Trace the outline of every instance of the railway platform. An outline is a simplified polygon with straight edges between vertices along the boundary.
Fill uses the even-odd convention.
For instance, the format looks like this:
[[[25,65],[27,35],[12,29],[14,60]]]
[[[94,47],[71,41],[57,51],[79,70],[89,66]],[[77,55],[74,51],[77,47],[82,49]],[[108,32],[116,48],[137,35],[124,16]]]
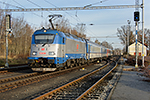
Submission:
[[[133,66],[124,66],[123,69],[124,69],[120,78],[120,79],[117,84],[112,93],[111,98],[110,96],[109,100],[150,100],[150,82],[144,80],[147,80],[147,78],[143,76],[139,75],[142,73],[140,72],[130,70],[131,69],[135,67]],[[130,69],[128,70],[125,69]]]

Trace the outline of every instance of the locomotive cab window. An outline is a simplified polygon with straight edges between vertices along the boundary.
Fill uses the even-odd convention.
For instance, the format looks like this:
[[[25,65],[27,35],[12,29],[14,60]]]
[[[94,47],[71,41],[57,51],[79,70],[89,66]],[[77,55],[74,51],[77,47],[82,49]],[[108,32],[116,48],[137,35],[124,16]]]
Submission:
[[[44,43],[49,44],[53,43],[53,42],[55,35],[54,34],[51,34],[47,35],[35,35],[35,43],[38,44],[46,44]]]

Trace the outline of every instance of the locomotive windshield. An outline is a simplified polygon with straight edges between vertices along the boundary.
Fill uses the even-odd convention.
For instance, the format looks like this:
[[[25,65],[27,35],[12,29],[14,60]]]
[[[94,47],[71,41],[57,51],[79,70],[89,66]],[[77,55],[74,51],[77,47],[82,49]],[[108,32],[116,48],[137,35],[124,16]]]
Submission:
[[[53,43],[54,37],[56,35],[52,34],[48,34],[50,35],[35,35],[35,43],[38,44],[49,44]]]

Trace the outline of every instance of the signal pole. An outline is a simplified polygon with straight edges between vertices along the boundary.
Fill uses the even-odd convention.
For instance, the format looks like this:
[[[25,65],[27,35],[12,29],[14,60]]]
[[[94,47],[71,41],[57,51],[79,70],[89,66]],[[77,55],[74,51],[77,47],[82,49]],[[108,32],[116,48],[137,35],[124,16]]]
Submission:
[[[138,22],[136,20],[135,24],[136,30],[136,42],[135,46],[136,56],[136,61],[135,68],[138,68],[138,51],[137,48],[138,50],[137,45],[138,45],[137,42],[137,32],[138,24],[137,26]]]
[[[8,59],[8,35],[11,31],[11,16],[10,15],[6,15],[6,59],[5,68],[9,68]]]

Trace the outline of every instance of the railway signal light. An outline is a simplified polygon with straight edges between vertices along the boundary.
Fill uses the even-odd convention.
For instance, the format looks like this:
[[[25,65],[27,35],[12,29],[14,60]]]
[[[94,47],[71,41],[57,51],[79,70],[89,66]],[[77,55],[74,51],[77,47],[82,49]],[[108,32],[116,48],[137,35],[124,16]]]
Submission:
[[[134,12],[134,21],[139,21],[139,12],[137,11],[138,12]]]
[[[6,15],[6,29],[11,29],[11,16],[10,15]]]

